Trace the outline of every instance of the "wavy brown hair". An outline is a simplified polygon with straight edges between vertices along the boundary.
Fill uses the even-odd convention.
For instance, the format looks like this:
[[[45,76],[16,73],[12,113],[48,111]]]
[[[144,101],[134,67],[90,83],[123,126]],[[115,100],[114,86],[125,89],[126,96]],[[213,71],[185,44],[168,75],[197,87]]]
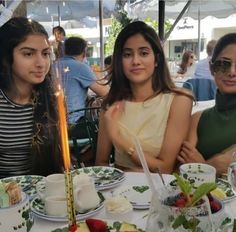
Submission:
[[[41,84],[35,85],[32,94],[33,113],[34,119],[32,139],[31,150],[32,174],[45,175],[61,171],[62,163],[62,159],[60,154],[59,139],[59,133],[57,124],[58,120],[55,93],[55,84],[52,76],[49,73]],[[44,35],[47,40],[48,38],[48,34],[42,25],[35,21],[24,17],[14,17],[7,21],[4,25],[0,27],[0,71],[0,87],[4,92],[11,87],[12,81],[12,75],[13,53],[14,48],[26,40],[27,36],[36,34],[39,35]]]
[[[107,105],[111,105],[117,101],[131,99],[133,95],[130,85],[129,81],[125,75],[123,70],[122,61],[123,48],[125,43],[127,39],[134,35],[139,34],[143,36],[146,41],[150,44],[154,53],[155,59],[158,63],[158,64],[154,71],[152,78],[152,87],[155,93],[154,95],[158,95],[160,93],[165,93],[172,92],[178,94],[182,94],[187,96],[193,98],[189,92],[176,87],[174,83],[171,78],[161,42],[157,34],[153,28],[149,26],[145,23],[141,21],[136,21],[127,25],[119,34],[115,42],[111,68],[107,76],[111,85],[111,87],[108,96],[104,99],[103,106],[104,110]]]

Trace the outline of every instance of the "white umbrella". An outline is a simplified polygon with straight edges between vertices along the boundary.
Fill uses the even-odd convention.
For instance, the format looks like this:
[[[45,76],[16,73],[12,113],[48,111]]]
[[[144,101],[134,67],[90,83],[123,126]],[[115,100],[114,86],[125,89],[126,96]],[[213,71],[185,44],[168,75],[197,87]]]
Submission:
[[[145,19],[145,18],[149,17],[158,21],[159,21],[159,35],[162,40],[165,41],[181,17],[190,17],[194,19],[198,19],[198,56],[199,58],[201,44],[200,31],[200,20],[208,16],[213,16],[219,18],[224,18],[231,15],[236,13],[236,1],[234,0],[187,0],[161,0],[141,0],[135,2],[129,6],[129,16],[133,18]],[[174,24],[170,31],[166,33],[166,36],[164,36],[164,19],[176,19]],[[164,7],[163,5],[164,1]],[[161,9],[160,7],[162,5]]]
[[[199,9],[200,11],[200,19],[204,18],[208,16],[214,16],[218,18],[224,18],[228,16],[236,13],[236,1],[234,0],[193,0],[186,11],[185,16],[191,17],[195,19],[199,19]],[[158,19],[158,8],[159,0],[144,0],[142,1],[137,1],[130,5],[130,9],[129,11],[131,16],[133,17],[137,16],[138,18],[143,19],[147,17],[154,19]],[[165,0],[165,14],[166,18],[176,19],[188,1],[186,0]]]

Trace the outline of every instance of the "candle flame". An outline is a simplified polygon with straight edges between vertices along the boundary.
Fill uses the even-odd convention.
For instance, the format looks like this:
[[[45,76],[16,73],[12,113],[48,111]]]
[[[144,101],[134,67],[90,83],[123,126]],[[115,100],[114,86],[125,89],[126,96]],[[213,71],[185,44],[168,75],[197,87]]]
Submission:
[[[58,85],[58,91],[56,94],[57,98],[57,102],[59,115],[59,121],[60,133],[61,145],[63,157],[64,164],[65,170],[69,170],[71,165],[70,155],[69,148],[68,135],[67,124],[66,115],[65,100],[64,93],[60,85]]]

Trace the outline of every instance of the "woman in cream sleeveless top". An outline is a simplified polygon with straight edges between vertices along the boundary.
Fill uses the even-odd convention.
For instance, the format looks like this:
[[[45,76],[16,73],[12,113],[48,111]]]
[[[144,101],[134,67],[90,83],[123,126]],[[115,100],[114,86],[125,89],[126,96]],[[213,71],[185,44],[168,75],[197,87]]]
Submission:
[[[109,69],[108,77],[111,81],[111,87],[109,92],[103,103],[103,111],[100,116],[96,161],[96,165],[109,165],[109,159],[113,146],[115,149],[115,166],[124,170],[133,171],[142,171],[142,166],[137,152],[134,145],[134,138],[137,138],[140,143],[146,159],[148,167],[152,172],[156,172],[158,168],[164,173],[171,173],[175,167],[176,159],[182,143],[186,137],[188,130],[190,120],[192,105],[192,95],[188,92],[175,87],[170,75],[160,40],[153,28],[140,21],[136,21],[126,26],[120,33],[117,38],[115,43],[111,69]]]
[[[125,140],[126,139],[129,140],[135,137],[139,139],[141,145],[144,153],[148,154],[153,157],[157,157],[160,151],[162,145],[167,124],[168,117],[170,108],[174,95],[170,93],[171,94],[160,94],[144,103],[142,102],[135,102],[125,101],[125,107],[124,112],[121,116],[119,123],[120,131]],[[132,170],[136,168],[136,166],[129,155],[128,158],[125,152],[119,152],[118,149],[115,149],[115,163],[119,166]]]

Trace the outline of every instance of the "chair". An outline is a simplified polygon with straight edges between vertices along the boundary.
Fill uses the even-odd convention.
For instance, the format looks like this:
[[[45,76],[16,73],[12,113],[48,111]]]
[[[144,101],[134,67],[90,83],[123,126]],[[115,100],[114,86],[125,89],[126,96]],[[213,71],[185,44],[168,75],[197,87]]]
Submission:
[[[214,80],[210,79],[198,78],[194,78],[192,79],[188,79],[188,80],[184,82],[183,87],[188,89],[192,90],[195,97],[196,101],[205,101],[215,99],[216,91],[217,88],[215,83]],[[188,86],[191,84],[192,85],[192,89]]]
[[[191,83],[187,83],[186,81],[177,80],[179,81],[174,81],[175,85],[178,87],[184,87],[184,85],[185,84],[189,86],[186,87],[185,85],[185,89],[186,88],[192,91],[193,91],[193,87]]]
[[[89,165],[91,165],[95,162],[97,141],[98,127],[99,115],[101,107],[86,107],[88,108],[83,108],[70,112],[70,114],[74,112],[84,112],[84,116],[75,124],[71,125],[69,125],[69,144],[72,152],[78,163],[79,164],[85,160],[83,159],[88,160],[84,163],[89,162]],[[90,148],[91,150],[91,157],[83,157],[83,153],[84,155]]]

